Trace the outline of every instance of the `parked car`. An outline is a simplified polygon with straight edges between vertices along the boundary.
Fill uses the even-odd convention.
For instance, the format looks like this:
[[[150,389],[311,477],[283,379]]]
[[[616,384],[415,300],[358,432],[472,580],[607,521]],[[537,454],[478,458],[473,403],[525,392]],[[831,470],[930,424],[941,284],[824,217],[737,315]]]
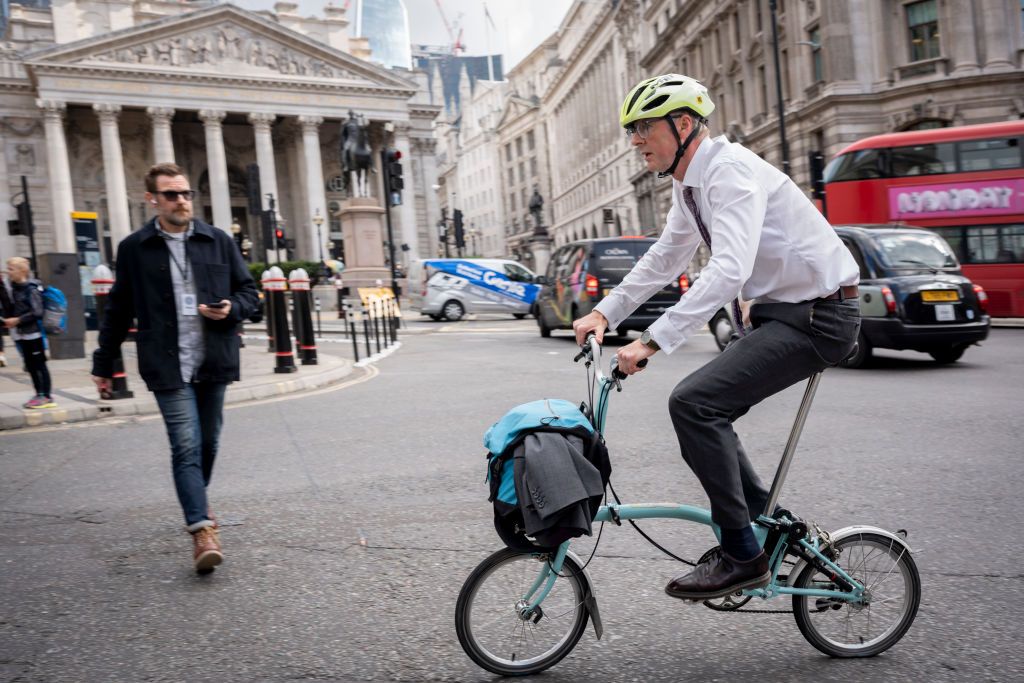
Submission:
[[[862,325],[856,352],[842,364],[847,367],[860,367],[868,363],[874,348],[922,351],[940,363],[951,363],[959,360],[968,347],[985,339],[991,326],[987,311],[987,295],[982,287],[974,284],[962,274],[954,253],[943,238],[927,230],[890,225],[860,225],[856,226],[837,226],[835,230],[854,257],[860,269],[859,291]],[[709,322],[709,327],[720,349],[729,343],[733,330],[731,318],[723,308]]]
[[[535,274],[517,262],[505,259],[469,258],[459,259],[440,258],[412,261],[409,265],[408,279],[410,308],[436,320],[458,321],[467,313],[508,313],[521,320],[532,310],[540,287],[535,282]]]
[[[537,280],[543,285],[534,310],[541,336],[549,337],[553,329],[571,329],[573,320],[589,313],[630,271],[636,263],[656,241],[652,238],[640,237],[612,237],[576,241],[559,247],[552,256],[545,274]],[[639,308],[617,328],[617,334],[624,334],[628,331],[643,331],[669,308],[677,303],[689,286],[687,274],[681,274],[678,279],[670,283]]]

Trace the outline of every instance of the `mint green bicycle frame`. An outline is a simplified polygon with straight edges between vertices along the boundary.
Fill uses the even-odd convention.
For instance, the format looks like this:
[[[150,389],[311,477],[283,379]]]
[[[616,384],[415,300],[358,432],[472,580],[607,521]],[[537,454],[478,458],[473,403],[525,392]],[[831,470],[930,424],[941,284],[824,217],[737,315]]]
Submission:
[[[770,553],[771,578],[768,585],[762,588],[744,590],[742,594],[768,599],[782,594],[811,596],[857,602],[863,601],[865,587],[823,553],[817,537],[799,539],[798,543],[808,556],[817,559],[821,566],[850,586],[851,590],[829,590],[793,587],[787,584],[796,576],[788,577],[787,583],[779,583],[779,573],[788,543],[788,534],[782,534],[775,548],[767,549]],[[720,528],[712,521],[710,510],[688,505],[664,504],[611,504],[600,507],[594,521],[618,523],[622,520],[653,519],[677,519],[711,526],[716,536],[720,540]],[[769,513],[774,510],[821,376],[820,372],[810,376],[788,441],[774,479],[764,513],[751,526],[760,545],[764,545],[769,528],[759,522],[774,523]],[[565,541],[543,566],[534,582],[524,595],[521,603],[523,615],[530,614],[546,598],[561,570],[571,541]],[[616,360],[612,360],[612,377],[605,375],[600,368],[600,347],[592,336],[589,341],[590,353],[588,364],[593,363],[596,370],[598,389],[598,396],[593,407],[595,429],[604,433],[610,393],[613,387],[621,389],[620,380],[613,377]]]

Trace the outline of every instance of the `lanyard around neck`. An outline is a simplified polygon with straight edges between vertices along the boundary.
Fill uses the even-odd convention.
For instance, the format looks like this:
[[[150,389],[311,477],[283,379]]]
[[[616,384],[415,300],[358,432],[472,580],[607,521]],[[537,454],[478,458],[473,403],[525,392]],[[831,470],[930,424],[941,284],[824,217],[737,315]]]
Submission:
[[[184,265],[180,264],[173,250],[168,243],[168,251],[170,259],[174,264],[186,285],[190,282],[190,263],[188,253],[188,239],[192,229],[191,222],[189,228],[185,231],[183,240],[182,240],[184,252]],[[167,242],[178,241],[167,232],[157,223],[157,229],[162,238]]]

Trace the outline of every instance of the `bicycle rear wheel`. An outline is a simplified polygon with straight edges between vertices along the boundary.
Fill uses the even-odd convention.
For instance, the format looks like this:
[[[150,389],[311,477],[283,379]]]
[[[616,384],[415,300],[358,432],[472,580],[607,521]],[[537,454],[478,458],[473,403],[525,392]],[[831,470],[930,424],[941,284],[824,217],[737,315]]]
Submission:
[[[522,614],[523,597],[533,584],[549,558],[545,555],[521,554],[507,548],[496,552],[481,563],[468,577],[459,594],[455,612],[456,631],[462,647],[473,661],[490,672],[506,676],[535,674],[553,666],[573,649],[584,632],[589,616],[585,601],[589,591],[582,569],[572,557],[567,556],[550,592],[534,612],[527,615]]]
[[[898,642],[909,629],[917,613],[921,595],[920,577],[916,565],[909,552],[904,546],[880,534],[861,533],[835,541],[833,547],[838,553],[837,564],[866,588],[865,599],[858,603],[841,599],[793,595],[794,617],[802,634],[815,648],[832,657],[843,658],[876,656]],[[813,565],[807,565],[801,572],[793,586],[800,588],[815,588],[825,590],[842,590]]]

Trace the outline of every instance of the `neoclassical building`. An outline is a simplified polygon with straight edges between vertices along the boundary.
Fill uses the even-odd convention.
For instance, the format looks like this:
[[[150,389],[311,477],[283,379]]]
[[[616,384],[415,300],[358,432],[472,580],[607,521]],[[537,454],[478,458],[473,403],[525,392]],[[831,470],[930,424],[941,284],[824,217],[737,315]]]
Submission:
[[[250,260],[263,260],[263,242],[258,217],[248,214],[246,167],[258,163],[264,208],[272,194],[294,258],[315,259],[343,249],[338,209],[347,195],[341,181],[340,128],[351,112],[366,118],[376,166],[383,146],[393,146],[402,153],[405,176],[403,204],[394,210],[396,253],[412,259],[429,248],[428,218],[438,213],[432,123],[441,107],[431,104],[424,73],[380,67],[371,62],[366,40],[349,38],[344,9],[327,6],[323,18],[300,18],[293,3],[277,2],[273,12],[251,12],[229,4],[128,0],[27,0],[25,5],[13,3],[0,56],[0,187],[8,191],[0,200],[0,225],[15,216],[8,198],[20,191],[22,175],[27,180],[34,216],[37,252],[75,252],[72,211],[90,211],[99,214],[102,253],[109,262],[118,242],[148,219],[142,177],[153,162],[172,161],[186,168],[197,191],[196,214],[217,226],[252,244]],[[27,238],[0,233],[3,254],[28,254]],[[381,196],[381,173],[371,176],[371,194]]]

